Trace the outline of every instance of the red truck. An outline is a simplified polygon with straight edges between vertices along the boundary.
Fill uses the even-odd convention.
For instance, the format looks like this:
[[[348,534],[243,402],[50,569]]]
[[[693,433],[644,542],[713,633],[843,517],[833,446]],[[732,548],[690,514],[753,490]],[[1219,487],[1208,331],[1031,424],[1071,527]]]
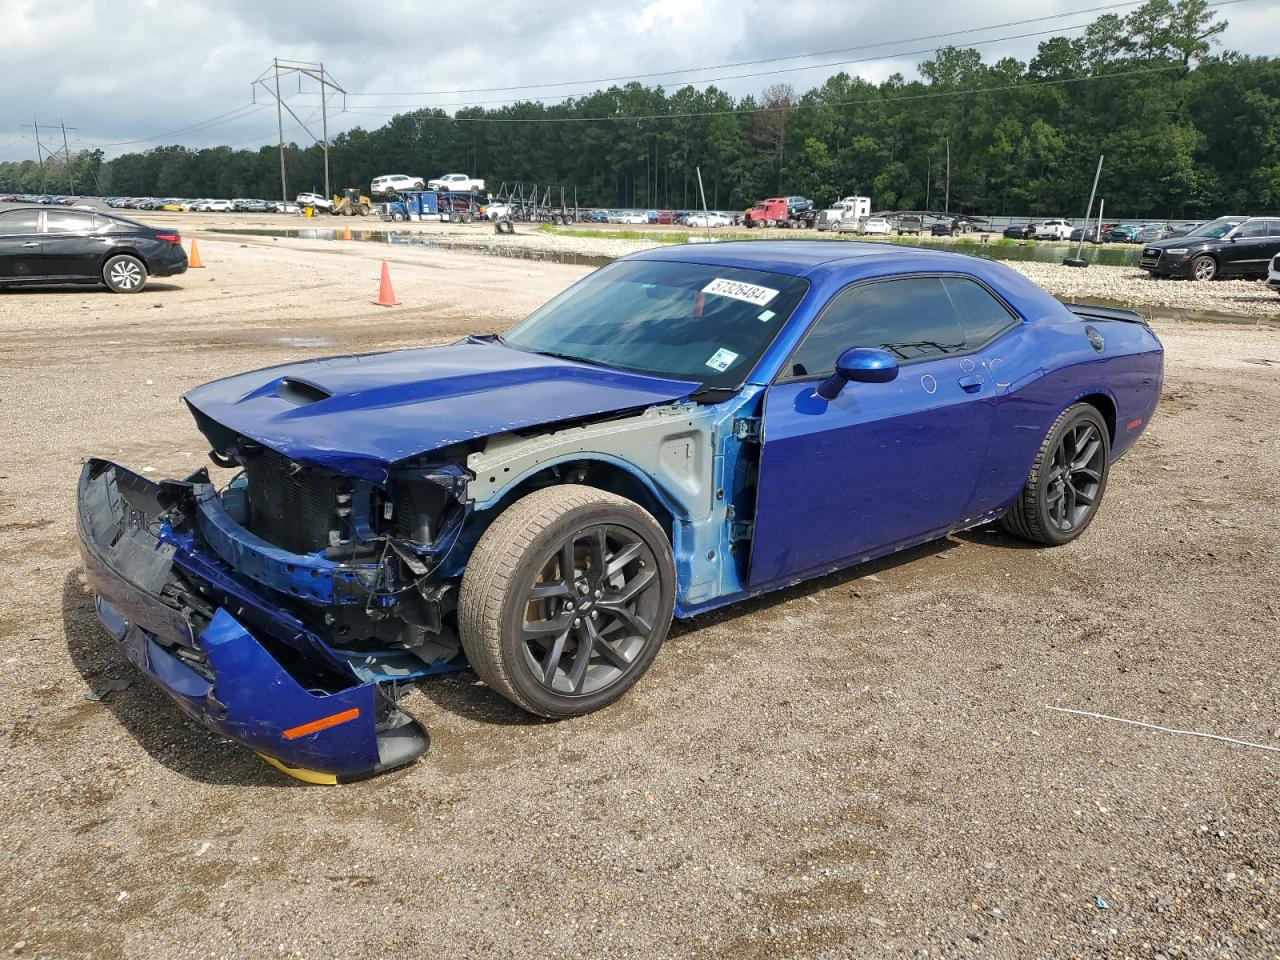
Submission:
[[[764,227],[776,226],[781,227],[814,228],[818,214],[811,201],[801,197],[777,197],[759,201],[743,215],[743,225],[748,228],[759,226]]]

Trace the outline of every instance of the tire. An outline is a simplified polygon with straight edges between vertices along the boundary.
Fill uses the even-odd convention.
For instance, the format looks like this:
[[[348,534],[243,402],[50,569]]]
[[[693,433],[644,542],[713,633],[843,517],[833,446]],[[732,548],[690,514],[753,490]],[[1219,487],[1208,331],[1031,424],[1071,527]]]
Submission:
[[[465,224],[471,224],[474,220],[474,215],[471,211],[467,211],[462,214],[462,222]]]
[[[1218,270],[1218,264],[1213,257],[1206,255],[1201,255],[1194,258],[1190,264],[1189,275],[1190,279],[1198,281],[1210,281],[1216,277]]]
[[[361,204],[359,208],[358,212],[360,216],[365,217],[369,216],[371,212],[371,207],[365,204]]]
[[[649,668],[668,632],[674,608],[675,568],[667,536],[652,516],[629,499],[582,485],[560,485],[535,491],[509,506],[480,538],[464,573],[458,603],[459,633],[471,665],[488,686],[524,710],[543,717],[564,718],[596,711],[620,698]],[[626,553],[622,566],[610,573],[610,566]],[[537,619],[527,620],[533,607]]]
[[[147,281],[147,270],[142,261],[132,255],[119,254],[109,258],[104,264],[102,272],[103,283],[114,293],[137,293],[143,289]]]
[[[514,224],[509,220],[500,220],[495,222],[495,232],[499,234],[512,234],[514,231]]]
[[[455,212],[450,214],[449,222],[456,224],[461,222],[461,214]]]
[[[1079,537],[1093,520],[1104,495],[1109,473],[1110,452],[1108,427],[1096,408],[1086,403],[1076,403],[1061,414],[1046,435],[1019,498],[1001,519],[1001,525],[1007,532],[1035,543],[1053,546],[1065,544]]]

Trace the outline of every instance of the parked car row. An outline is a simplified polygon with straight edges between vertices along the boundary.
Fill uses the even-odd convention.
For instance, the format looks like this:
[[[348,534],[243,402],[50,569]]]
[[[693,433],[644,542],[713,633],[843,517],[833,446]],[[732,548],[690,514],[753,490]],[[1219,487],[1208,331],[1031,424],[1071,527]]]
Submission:
[[[51,205],[74,205],[82,199],[78,196],[56,195],[42,195],[8,193],[0,195],[0,202]]]
[[[106,197],[101,200],[111,208],[136,210],[178,212],[243,212],[298,213],[300,209],[297,204],[290,202],[240,198],[234,199],[203,198],[199,199],[140,197]]]

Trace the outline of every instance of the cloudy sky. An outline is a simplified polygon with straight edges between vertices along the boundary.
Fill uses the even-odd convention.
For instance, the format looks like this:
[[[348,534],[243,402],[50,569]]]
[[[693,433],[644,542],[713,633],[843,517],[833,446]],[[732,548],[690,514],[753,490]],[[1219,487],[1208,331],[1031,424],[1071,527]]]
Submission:
[[[931,48],[948,44],[976,46],[989,62],[1008,54],[1026,60],[1049,34],[1078,35],[1085,24],[1110,9],[1122,15],[1139,4],[1088,0],[989,0],[979,5],[933,0],[493,0],[468,20],[466,3],[432,5],[396,0],[359,5],[328,0],[0,0],[5,36],[0,72],[0,161],[35,158],[35,144],[27,124],[66,121],[73,150],[100,145],[109,156],[169,143],[257,146],[275,142],[274,102],[260,90],[255,107],[250,85],[277,57],[322,63],[350,95],[330,100],[330,133],[356,126],[377,127],[396,113],[422,106],[494,105],[517,99],[555,100],[632,77],[667,88],[714,83],[740,96],[784,80],[802,91],[841,69],[878,81],[898,71],[910,77]],[[1229,24],[1222,46],[1248,54],[1275,54],[1280,25],[1280,0],[1237,0],[1218,11]],[[300,119],[319,132],[317,85],[294,80],[281,90]],[[285,115],[287,136],[306,142],[297,121]]]

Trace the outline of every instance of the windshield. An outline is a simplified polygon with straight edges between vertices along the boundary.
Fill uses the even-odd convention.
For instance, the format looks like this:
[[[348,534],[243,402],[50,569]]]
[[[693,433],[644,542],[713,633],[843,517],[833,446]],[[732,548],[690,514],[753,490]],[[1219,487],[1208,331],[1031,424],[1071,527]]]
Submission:
[[[791,276],[723,266],[676,262],[635,260],[607,264],[539,309],[507,333],[503,341],[516,348],[639,372],[699,382],[714,389],[738,387],[796,308],[808,288],[807,281]]]
[[[1244,218],[1222,217],[1206,223],[1189,232],[1187,236],[1217,239],[1225,236],[1243,222]]]

